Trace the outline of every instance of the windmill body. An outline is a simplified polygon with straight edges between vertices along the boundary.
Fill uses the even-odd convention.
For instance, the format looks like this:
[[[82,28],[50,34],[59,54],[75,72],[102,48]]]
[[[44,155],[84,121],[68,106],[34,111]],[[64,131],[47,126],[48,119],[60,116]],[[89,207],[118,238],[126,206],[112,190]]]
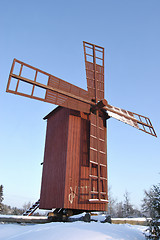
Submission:
[[[45,118],[47,121],[47,128],[45,150],[43,168],[40,202],[40,208],[44,209],[61,208],[66,209],[89,210],[106,211],[106,201],[96,202],[98,198],[98,169],[97,165],[94,165],[91,170],[94,177],[90,186],[90,180],[89,151],[88,153],[89,145],[89,124],[90,126],[89,114],[85,114],[82,112],[60,107],[58,107],[47,116]],[[107,181],[106,160],[101,167],[106,169],[101,169],[101,181],[103,181],[103,186],[101,185],[101,191],[103,199],[107,199]],[[92,190],[92,199],[94,196],[95,201],[88,202],[91,188]]]
[[[40,202],[40,209],[50,209],[55,208],[68,209],[103,211],[107,209],[108,198],[107,191],[107,160],[106,127],[106,120],[112,117],[117,119],[147,133],[153,136],[157,136],[149,118],[109,105],[104,98],[104,48],[85,42],[83,43],[84,49],[87,83],[88,92],[65,81],[36,68],[22,62],[18,60],[14,59],[10,73],[7,88],[7,92],[58,105],[60,106],[54,110],[45,117],[47,121],[47,128],[42,179]],[[32,75],[27,73],[32,71]]]

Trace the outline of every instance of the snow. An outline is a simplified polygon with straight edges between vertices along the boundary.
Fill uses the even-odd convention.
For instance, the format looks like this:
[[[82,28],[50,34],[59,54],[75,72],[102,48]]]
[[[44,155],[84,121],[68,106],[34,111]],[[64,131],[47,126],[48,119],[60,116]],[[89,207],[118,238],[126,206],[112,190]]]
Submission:
[[[16,224],[0,224],[0,240],[36,240],[34,239],[43,240],[45,239],[50,240],[79,240],[145,240],[144,233],[146,227],[142,226],[135,226],[127,224],[113,224],[96,222],[92,222],[88,223],[78,221],[76,222],[69,222],[65,223],[55,222],[43,224],[32,224],[34,225],[28,224],[24,225]]]

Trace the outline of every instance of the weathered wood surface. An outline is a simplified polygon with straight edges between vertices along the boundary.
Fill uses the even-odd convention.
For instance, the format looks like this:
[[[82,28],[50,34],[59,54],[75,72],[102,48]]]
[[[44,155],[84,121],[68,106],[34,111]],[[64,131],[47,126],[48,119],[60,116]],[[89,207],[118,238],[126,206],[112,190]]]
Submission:
[[[111,218],[111,222],[114,224],[125,224],[138,225],[147,226],[148,224],[147,219],[145,218]]]
[[[39,217],[41,216],[20,216],[12,215],[14,216],[2,215],[4,216],[0,216],[0,223],[23,223],[40,224],[47,223],[51,222],[50,219],[49,220],[47,216]],[[148,224],[147,219],[143,218],[111,218],[111,223],[114,224],[125,224],[138,225],[147,226]],[[73,218],[71,222],[75,221]],[[75,219],[76,222],[78,220],[76,219]],[[79,219],[80,221],[82,220],[80,219]],[[70,222],[69,219],[68,222]],[[91,218],[92,220],[92,217]]]
[[[0,223],[32,223],[36,224],[39,223],[37,224],[44,223],[48,223],[50,222],[48,218],[48,217],[43,216],[45,217],[34,216],[30,217],[31,216],[14,216],[16,215],[10,216],[5,215],[7,216],[2,215],[4,216],[0,216]]]

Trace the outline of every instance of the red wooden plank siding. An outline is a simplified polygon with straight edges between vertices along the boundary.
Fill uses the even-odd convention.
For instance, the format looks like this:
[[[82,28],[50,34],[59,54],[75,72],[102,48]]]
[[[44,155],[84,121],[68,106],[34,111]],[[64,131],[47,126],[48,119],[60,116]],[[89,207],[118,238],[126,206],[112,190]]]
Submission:
[[[68,122],[69,110],[64,108],[60,109],[62,110],[56,112],[48,118],[47,123],[46,141],[45,148],[44,159],[42,179],[41,191],[40,200],[40,208],[42,209],[63,208],[64,204],[64,192],[65,184],[66,162],[67,146]]]
[[[76,207],[78,200],[78,191],[79,181],[78,183],[79,177],[79,172],[80,152],[80,137],[81,131],[80,133],[81,122],[80,113],[75,111],[70,111],[69,123],[68,132],[68,138],[67,157],[66,171],[65,188],[65,201],[64,208],[69,208],[76,209]]]
[[[90,126],[89,115],[81,112],[59,107],[47,116],[47,131],[44,161],[42,180],[41,194],[40,201],[40,209],[63,208],[102,211],[106,210],[106,203],[93,203],[88,201],[89,197],[90,186],[89,181],[89,146]]]

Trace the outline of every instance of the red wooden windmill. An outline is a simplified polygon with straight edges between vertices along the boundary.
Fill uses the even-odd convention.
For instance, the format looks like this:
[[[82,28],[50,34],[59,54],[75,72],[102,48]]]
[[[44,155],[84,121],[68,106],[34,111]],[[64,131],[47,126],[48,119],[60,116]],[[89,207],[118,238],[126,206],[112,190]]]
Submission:
[[[137,114],[109,105],[104,98],[104,48],[83,41],[85,60],[87,83],[88,91],[82,89],[58,78],[43,71],[15,59],[12,66],[7,87],[7,92],[55,104],[59,106],[45,117],[47,120],[47,129],[43,169],[42,182],[40,200],[40,209],[51,209],[55,208],[62,209],[68,209],[89,211],[93,210],[102,211],[106,210],[106,206],[108,201],[107,192],[107,158],[106,135],[106,120],[112,117],[117,119],[147,133],[156,136],[156,134],[149,118]],[[42,91],[39,97],[39,93],[38,89]]]

